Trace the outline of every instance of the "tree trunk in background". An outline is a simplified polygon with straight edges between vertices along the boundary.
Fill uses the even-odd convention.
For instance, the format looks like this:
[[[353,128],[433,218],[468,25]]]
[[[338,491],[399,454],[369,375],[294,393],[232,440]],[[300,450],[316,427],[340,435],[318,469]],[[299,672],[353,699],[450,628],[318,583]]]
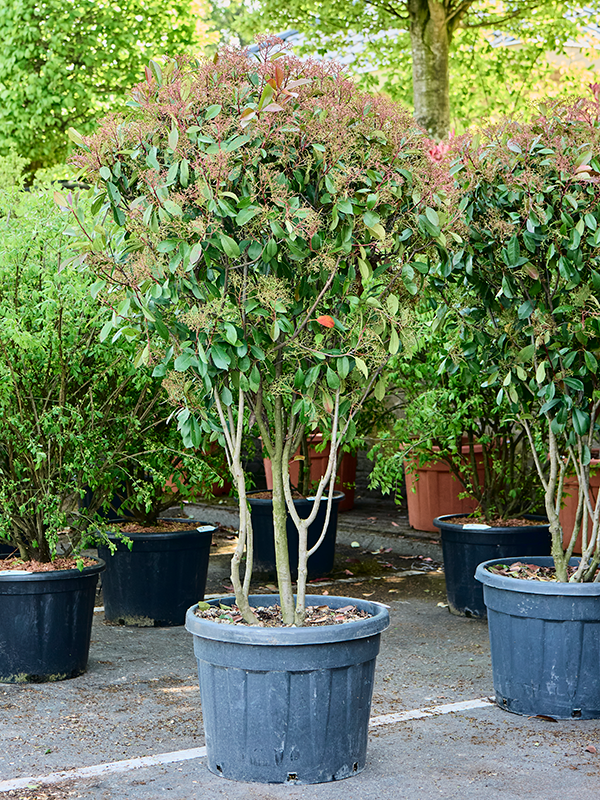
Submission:
[[[448,135],[450,124],[449,83],[449,46],[454,25],[449,26],[445,4],[436,0],[408,0],[412,54],[414,117],[437,141]]]

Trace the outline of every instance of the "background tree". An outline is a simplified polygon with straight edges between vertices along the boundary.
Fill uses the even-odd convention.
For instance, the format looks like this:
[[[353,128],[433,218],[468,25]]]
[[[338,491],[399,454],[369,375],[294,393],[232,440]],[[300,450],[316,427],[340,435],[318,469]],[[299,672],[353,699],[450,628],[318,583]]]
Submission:
[[[75,0],[66,4],[60,0],[1,0],[0,5],[0,39],[3,45],[0,54],[0,154],[6,155],[11,146],[28,159],[29,171],[52,165],[64,159],[67,148],[66,131],[71,125],[85,131],[97,116],[118,105],[133,82],[138,80],[149,58],[167,51],[180,52],[198,46],[202,31],[195,23],[202,10],[202,0]]]
[[[460,127],[489,114],[496,107],[500,114],[513,111],[524,99],[540,99],[539,92],[555,93],[581,81],[581,68],[562,70],[547,61],[546,51],[560,52],[568,39],[581,40],[581,26],[597,21],[598,3],[584,2],[565,3],[560,0],[528,0],[501,2],[486,0],[336,0],[293,0],[277,6],[258,0],[250,12],[241,0],[214,0],[212,13],[215,28],[237,34],[242,43],[251,41],[254,34],[265,32],[265,13],[272,32],[294,28],[308,35],[310,50],[317,48],[323,53],[344,47],[351,36],[365,42],[364,52],[355,54],[355,69],[364,73],[366,84],[384,90],[395,99],[413,103],[416,118],[436,139],[444,138],[452,125]],[[504,35],[515,37],[515,47],[497,46],[499,31]]]

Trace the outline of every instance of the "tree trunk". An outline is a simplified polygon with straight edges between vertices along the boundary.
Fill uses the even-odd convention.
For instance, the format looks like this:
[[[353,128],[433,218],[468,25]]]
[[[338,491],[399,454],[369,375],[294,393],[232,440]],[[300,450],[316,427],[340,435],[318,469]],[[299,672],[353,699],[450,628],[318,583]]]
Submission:
[[[449,48],[453,26],[449,26],[445,4],[436,0],[409,0],[408,5],[410,17],[410,32],[412,51],[412,64],[414,115],[418,123],[422,126],[438,141],[447,136],[450,125],[449,82]]]

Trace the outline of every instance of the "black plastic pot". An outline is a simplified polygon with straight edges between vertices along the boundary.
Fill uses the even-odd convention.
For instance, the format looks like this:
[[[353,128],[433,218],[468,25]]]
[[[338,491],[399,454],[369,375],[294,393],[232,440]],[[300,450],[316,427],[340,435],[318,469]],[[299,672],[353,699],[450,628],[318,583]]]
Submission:
[[[327,596],[326,604],[336,609],[351,604],[374,615],[366,619],[332,626],[296,628],[266,628],[218,623],[201,619],[189,610],[186,619],[186,629],[194,635],[194,651],[197,658],[209,770],[223,777],[240,781],[309,784],[338,780],[359,773],[365,767],[368,727],[376,656],[379,651],[380,633],[389,626],[389,614],[382,605],[361,600]],[[270,605],[279,601],[277,594],[250,597],[251,606]],[[323,605],[323,596],[307,596],[307,605]],[[219,601],[230,605],[234,598],[228,597]]]
[[[449,610],[454,614],[482,618],[486,618],[486,607],[484,602],[482,586],[474,577],[477,565],[484,561],[499,558],[507,558],[521,554],[526,556],[539,555],[549,555],[551,550],[551,539],[548,524],[544,517],[533,515],[525,515],[526,519],[540,521],[540,526],[473,528],[466,528],[461,524],[452,523],[453,519],[465,515],[455,514],[436,518],[433,523],[441,532],[446,587]]]
[[[99,560],[96,565],[78,569],[22,574],[0,570],[0,683],[15,683],[55,681],[76,677],[84,672],[87,666],[96,589],[99,574],[104,568],[104,562]]]
[[[107,567],[102,582],[105,616],[105,620],[122,624],[141,627],[183,625],[187,608],[192,604],[204,598],[212,535],[216,528],[211,524],[189,519],[173,520],[181,523],[181,530],[155,533],[126,533],[133,543],[131,549],[114,535],[109,535],[109,540],[116,545],[116,552],[112,556],[107,545],[98,546],[98,553],[106,562]]]
[[[254,536],[254,570],[261,572],[275,573],[275,556],[272,500],[268,498],[255,498],[249,493],[248,500],[251,510],[252,527]],[[333,567],[337,532],[338,506],[344,496],[344,492],[334,492],[330,517],[325,537],[318,549],[308,560],[308,573],[310,578],[320,577],[329,573]],[[298,531],[288,513],[286,525],[290,565],[293,577],[297,577],[298,563]],[[308,548],[312,547],[318,540],[322,532],[326,514],[326,497],[321,502],[318,514],[308,530]],[[313,506],[313,501],[309,499],[296,499],[294,504],[300,517],[308,518]]]
[[[598,668],[598,654],[600,650],[600,583],[565,583],[522,580],[493,574],[485,568],[491,564],[525,561],[543,566],[553,566],[553,558],[523,556],[485,562],[479,565],[476,572],[477,580],[482,582],[488,617],[494,686],[496,703],[505,710],[528,716],[544,715],[559,719],[577,718],[586,719],[600,718],[600,672]],[[576,564],[579,559],[572,559],[571,563]]]

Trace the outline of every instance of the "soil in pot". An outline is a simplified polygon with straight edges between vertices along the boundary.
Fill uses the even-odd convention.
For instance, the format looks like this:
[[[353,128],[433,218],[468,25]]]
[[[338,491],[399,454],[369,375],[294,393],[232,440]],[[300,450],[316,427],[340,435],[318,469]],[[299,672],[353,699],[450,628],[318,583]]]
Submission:
[[[248,494],[254,538],[254,567],[256,571],[266,573],[271,575],[275,573],[275,555],[271,492],[259,492]],[[339,502],[344,498],[343,492],[334,492],[333,501],[326,535],[319,548],[308,560],[308,572],[310,580],[327,574],[332,570],[334,562]],[[289,514],[286,525],[291,570],[294,579],[297,575],[298,565],[298,532]],[[308,530],[308,544],[309,548],[316,544],[322,532],[326,513],[326,499],[322,499],[318,514]],[[313,506],[313,499],[294,496],[294,503],[300,517],[308,518]]]
[[[107,545],[99,546],[98,553],[108,563],[102,586],[106,621],[113,623],[141,627],[154,627],[184,624],[186,611],[190,605],[204,598],[212,535],[215,525],[191,519],[161,520],[158,526],[141,526],[136,523],[126,522],[121,525],[121,530],[132,542],[131,549],[113,534],[108,537],[116,546],[116,552],[112,556]]]
[[[46,569],[31,571],[30,562],[14,563],[14,569],[6,570],[4,562],[0,573],[0,683],[15,683],[57,681],[78,676],[84,672],[87,666],[96,589],[99,574],[104,568],[104,561],[86,558],[88,565],[81,570],[72,567],[73,561],[69,561],[69,569]]]
[[[495,528],[460,514],[437,517],[434,522],[441,534],[448,606],[451,613],[470,617],[485,618],[487,613],[481,584],[475,579],[475,570],[480,562],[500,558],[507,558],[518,555],[549,555],[551,546],[549,526],[542,516],[524,515],[523,524],[506,524]]]
[[[342,779],[362,771],[365,765],[369,716],[373,686],[375,662],[381,633],[389,625],[389,614],[383,606],[363,600],[328,596],[327,603],[334,611],[352,604],[370,615],[366,618],[339,625],[273,628],[219,623],[196,616],[192,607],[187,613],[186,628],[194,635],[194,650],[197,657],[209,769],[217,775],[239,781],[310,784]],[[267,606],[278,602],[278,595],[250,596],[252,606]],[[323,596],[307,596],[307,605],[323,605]],[[230,597],[214,602],[230,606],[235,600]]]

